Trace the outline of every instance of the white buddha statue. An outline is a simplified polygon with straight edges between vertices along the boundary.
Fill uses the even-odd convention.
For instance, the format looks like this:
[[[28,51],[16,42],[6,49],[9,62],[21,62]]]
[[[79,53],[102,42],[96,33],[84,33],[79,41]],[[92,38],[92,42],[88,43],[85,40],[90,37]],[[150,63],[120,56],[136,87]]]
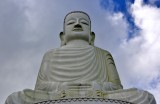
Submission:
[[[101,90],[106,91],[122,89],[122,87],[116,68],[114,61],[110,53],[109,52],[93,46],[95,36],[93,32],[91,32],[91,22],[89,17],[86,13],[82,12],[71,12],[65,17],[64,22],[64,31],[60,33],[61,42],[61,46],[60,48],[51,50],[47,52],[44,56],[40,69],[38,76],[37,81],[35,88],[35,90],[41,90],[45,91],[54,92],[60,91],[66,89],[89,90],[87,89],[94,90]]]
[[[89,102],[85,102],[88,104],[122,104],[122,103],[129,104],[156,104],[156,102],[153,95],[146,91],[136,89],[136,88],[127,89],[123,89],[116,67],[113,59],[111,55],[108,51],[98,48],[94,46],[94,42],[95,36],[94,32],[91,32],[91,21],[89,17],[86,13],[77,11],[67,14],[64,20],[64,30],[60,33],[61,43],[61,47],[56,49],[51,50],[46,53],[43,58],[39,73],[37,79],[36,85],[34,90],[26,89],[22,91],[16,92],[10,95],[9,96],[4,104],[52,104],[52,100],[54,100],[53,102],[60,101],[62,100],[61,104],[64,104],[65,99],[83,98],[78,102],[67,100],[70,101],[66,104],[81,104],[81,100],[87,101],[87,98],[89,98]],[[99,103],[90,100],[90,99],[103,99],[108,100],[105,102],[101,100]],[[112,99],[111,101],[107,99]],[[86,98],[86,100],[83,99]]]

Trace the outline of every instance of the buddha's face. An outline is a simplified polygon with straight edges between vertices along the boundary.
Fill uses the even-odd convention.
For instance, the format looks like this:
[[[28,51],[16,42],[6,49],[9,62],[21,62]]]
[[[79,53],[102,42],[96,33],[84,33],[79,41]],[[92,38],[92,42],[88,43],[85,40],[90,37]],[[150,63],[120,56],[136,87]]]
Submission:
[[[76,39],[81,39],[86,41],[89,42],[91,26],[89,17],[85,14],[83,13],[72,13],[68,15],[65,20],[64,26],[65,40],[66,42]]]

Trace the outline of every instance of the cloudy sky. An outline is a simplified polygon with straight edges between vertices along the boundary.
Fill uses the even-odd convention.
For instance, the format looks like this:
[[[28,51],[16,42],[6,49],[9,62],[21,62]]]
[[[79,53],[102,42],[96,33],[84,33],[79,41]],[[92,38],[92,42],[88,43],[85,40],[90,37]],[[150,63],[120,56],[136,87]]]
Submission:
[[[0,100],[0,104],[3,104],[8,95],[12,93],[17,91],[21,91],[26,88],[30,89],[34,89],[35,84],[37,76],[44,53],[52,48],[56,48],[60,46],[59,34],[63,29],[63,22],[65,15],[69,12],[77,10],[85,12],[89,14],[92,22],[92,31],[94,31],[96,35],[95,45],[111,52],[114,58],[124,89],[136,87],[137,88],[146,90],[152,93],[155,97],[157,101],[157,104],[160,104],[160,82],[160,13],[160,0],[0,0]]]

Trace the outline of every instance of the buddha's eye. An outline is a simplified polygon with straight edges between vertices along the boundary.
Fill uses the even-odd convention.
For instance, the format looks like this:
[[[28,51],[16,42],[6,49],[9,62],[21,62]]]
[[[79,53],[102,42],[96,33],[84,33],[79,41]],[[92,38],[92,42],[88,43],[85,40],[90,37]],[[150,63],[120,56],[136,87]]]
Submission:
[[[67,23],[67,25],[75,24],[73,23],[75,22],[71,22]]]
[[[82,24],[89,25],[87,22],[81,22]]]
[[[73,20],[71,20],[67,22],[67,25],[70,25],[75,23],[75,21]]]
[[[82,19],[80,22],[83,24],[88,25],[89,25],[88,21]]]

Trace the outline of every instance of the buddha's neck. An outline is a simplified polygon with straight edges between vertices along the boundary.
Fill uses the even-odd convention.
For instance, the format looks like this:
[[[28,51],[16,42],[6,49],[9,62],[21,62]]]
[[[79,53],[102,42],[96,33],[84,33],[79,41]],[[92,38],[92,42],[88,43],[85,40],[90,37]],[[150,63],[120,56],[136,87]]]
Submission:
[[[68,42],[67,41],[67,45],[89,45],[89,42],[88,42],[84,40],[76,39],[77,40],[72,40]]]

